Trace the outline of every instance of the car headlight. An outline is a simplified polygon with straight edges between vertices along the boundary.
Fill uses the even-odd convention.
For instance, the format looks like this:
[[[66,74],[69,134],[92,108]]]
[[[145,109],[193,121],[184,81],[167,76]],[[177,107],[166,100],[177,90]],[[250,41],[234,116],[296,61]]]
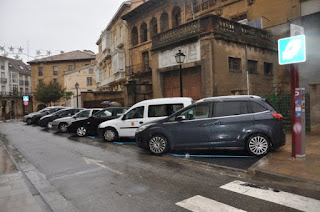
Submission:
[[[147,125],[140,126],[136,131],[136,133],[138,133],[143,131],[148,128],[151,124],[145,124]]]
[[[68,124],[67,122],[68,126],[72,125],[73,122],[68,122]]]

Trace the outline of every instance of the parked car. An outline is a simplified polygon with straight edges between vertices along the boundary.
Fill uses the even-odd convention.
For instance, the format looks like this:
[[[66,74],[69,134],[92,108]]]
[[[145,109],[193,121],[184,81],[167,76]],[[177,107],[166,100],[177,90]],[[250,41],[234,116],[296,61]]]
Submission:
[[[124,113],[129,108],[125,107],[110,107],[105,109],[98,112],[92,116],[88,118],[85,119],[75,120],[69,123],[67,130],[70,133],[75,133],[80,137],[87,136],[85,135],[91,134],[93,135],[97,133],[97,129],[99,124],[107,120],[109,120],[117,118]]]
[[[203,99],[198,101],[194,104],[172,115],[165,119],[155,122],[143,125],[136,131],[136,142],[139,147],[149,150],[152,154],[159,155],[163,154],[171,150],[212,149],[246,149],[251,155],[260,156],[267,154],[271,147],[276,148],[285,145],[285,135],[282,120],[282,116],[263,98],[256,96],[226,96],[222,97],[216,97]]]
[[[27,123],[29,125],[34,124],[38,124],[40,118],[46,115],[53,113],[57,111],[66,108],[62,106],[50,106],[52,107],[47,107],[37,112],[31,113],[25,116],[24,115],[23,121]]]
[[[123,115],[119,118],[104,122],[99,125],[98,133],[103,136],[106,141],[111,142],[117,141],[121,137],[135,138],[135,132],[142,124],[157,120],[162,119],[181,109],[182,108],[192,104],[192,98],[182,97],[178,97],[176,98],[162,98],[142,101],[134,105]]]
[[[44,116],[40,118],[39,125],[42,127],[46,127],[50,129],[52,128],[52,122],[56,119],[66,117],[70,117],[82,110],[84,109],[82,108],[65,108],[67,109],[63,109],[51,114]]]
[[[81,111],[70,117],[59,118],[53,121],[52,124],[52,128],[55,130],[57,130],[63,133],[66,132],[68,127],[71,122],[78,120],[86,119],[96,113],[102,110],[102,109],[97,108],[94,108],[90,109],[86,109]]]

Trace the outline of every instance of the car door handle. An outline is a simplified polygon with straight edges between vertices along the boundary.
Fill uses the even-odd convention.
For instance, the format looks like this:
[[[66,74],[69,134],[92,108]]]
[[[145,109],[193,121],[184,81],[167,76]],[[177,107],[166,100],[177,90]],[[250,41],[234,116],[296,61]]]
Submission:
[[[142,120],[141,122],[140,120],[139,124],[143,124]]]

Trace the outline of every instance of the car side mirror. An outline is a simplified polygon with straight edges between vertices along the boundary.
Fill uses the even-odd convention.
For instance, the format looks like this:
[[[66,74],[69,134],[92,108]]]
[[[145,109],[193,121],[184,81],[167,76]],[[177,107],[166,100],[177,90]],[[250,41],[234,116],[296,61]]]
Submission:
[[[186,117],[183,115],[178,116],[176,119],[179,123],[180,122],[186,120]]]

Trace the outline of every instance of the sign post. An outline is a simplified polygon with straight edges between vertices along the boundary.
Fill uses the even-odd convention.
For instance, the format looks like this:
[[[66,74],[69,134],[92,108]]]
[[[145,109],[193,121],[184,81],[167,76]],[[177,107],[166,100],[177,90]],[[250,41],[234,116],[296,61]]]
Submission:
[[[280,39],[278,41],[278,47],[279,65],[285,65],[290,64],[291,86],[291,97],[292,137],[292,157],[305,157],[305,106],[305,88],[299,88],[299,74],[298,63],[305,62],[306,60],[306,48],[305,37],[303,27],[295,25],[291,25],[291,37]]]

